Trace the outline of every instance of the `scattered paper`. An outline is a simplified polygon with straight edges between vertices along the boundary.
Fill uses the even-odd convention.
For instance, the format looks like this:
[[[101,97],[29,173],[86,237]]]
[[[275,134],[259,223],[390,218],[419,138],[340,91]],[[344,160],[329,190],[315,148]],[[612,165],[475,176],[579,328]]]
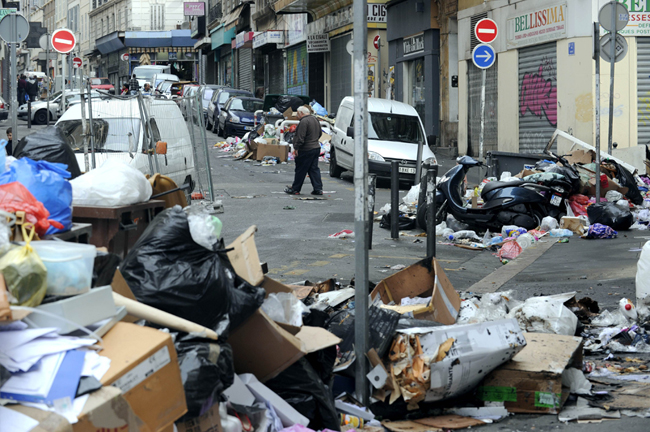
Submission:
[[[26,415],[0,405],[0,431],[5,432],[29,432],[39,424],[38,421]]]

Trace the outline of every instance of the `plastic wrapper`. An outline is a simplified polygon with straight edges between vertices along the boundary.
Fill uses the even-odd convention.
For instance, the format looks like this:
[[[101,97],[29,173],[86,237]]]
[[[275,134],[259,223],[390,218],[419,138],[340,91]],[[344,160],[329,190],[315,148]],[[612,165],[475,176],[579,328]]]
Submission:
[[[264,301],[262,305],[262,310],[274,321],[298,327],[302,327],[303,323],[302,316],[310,311],[308,307],[303,304],[296,296],[291,293],[271,293]]]
[[[31,240],[34,234],[33,228],[28,235],[23,225],[23,235],[26,244],[23,246],[17,246],[12,248],[0,258],[0,272],[4,276],[10,299],[10,303],[14,305],[33,307],[37,306],[42,302],[47,290],[47,271],[45,266],[38,255],[30,245]]]
[[[587,207],[589,203],[589,199],[586,195],[576,194],[569,197],[569,205],[575,216],[587,215]]]
[[[71,180],[73,196],[73,204],[83,206],[117,206],[128,205],[148,201],[152,194],[152,186],[142,172],[117,159],[107,159],[101,166],[75,179]]]
[[[587,233],[586,237],[592,239],[612,239],[617,237],[618,233],[612,228],[608,226],[599,223],[595,223],[589,227]]]
[[[230,292],[235,286],[235,274],[232,270],[225,251],[210,251],[193,241],[190,232],[187,216],[180,206],[175,206],[160,213],[148,227],[124,259],[120,269],[126,281],[136,297],[141,302],[212,329],[221,335],[228,328],[230,301]]]
[[[509,241],[504,244],[496,255],[502,260],[512,260],[518,257],[521,253],[523,249],[514,239],[513,241]]]
[[[614,165],[617,170],[616,178],[622,187],[627,187],[628,191],[625,195],[633,204],[638,205],[643,205],[643,197],[640,192],[634,177],[627,169],[613,160],[608,160],[606,164]]]
[[[650,306],[650,241],[647,241],[643,247],[637,266],[637,271],[635,280],[636,288],[636,300],[640,315],[644,316],[648,314],[648,306]]]
[[[578,320],[577,316],[563,304],[575,295],[574,294],[564,294],[553,296],[532,297],[528,299],[522,304],[514,308],[509,312],[508,317],[517,319],[522,330],[530,332],[545,333],[573,336],[576,331]]]
[[[302,358],[274,378],[265,382],[266,386],[276,393],[301,414],[310,419],[309,427],[315,430],[321,430],[326,428],[336,431],[340,431],[340,418],[336,410],[331,389],[325,385],[306,358]]]
[[[610,227],[615,230],[627,230],[634,222],[634,217],[628,209],[622,209],[610,202],[601,202],[589,206],[587,210],[590,223],[593,224],[599,223]]]
[[[51,225],[47,231],[47,235],[69,230],[72,226],[72,186],[67,180],[71,176],[65,165],[43,161],[34,161],[28,158],[22,158],[14,162],[8,171],[0,175],[0,184],[5,184],[16,181],[26,187],[35,198],[43,204],[50,214],[50,219],[58,222],[63,226],[62,230]]]
[[[411,230],[416,229],[416,220],[407,216],[403,214],[399,214],[398,221],[399,230]],[[385,229],[391,229],[391,215],[392,214],[388,213],[383,215],[379,227]]]
[[[509,312],[516,307],[523,303],[515,299],[515,295],[513,291],[500,292],[484,294],[480,300],[473,298],[462,301],[456,324],[472,324],[481,323],[487,321],[494,321],[506,318]]]
[[[419,184],[412,186],[408,193],[404,196],[402,200],[405,204],[412,205],[418,203],[418,201],[420,193],[420,184]]]
[[[624,195],[617,191],[611,190],[607,191],[605,195],[605,199],[609,202],[616,202],[622,199]]]
[[[41,160],[56,163],[64,164],[71,175],[72,179],[80,176],[81,172],[75,154],[70,146],[64,133],[58,126],[50,126],[22,138],[14,147],[12,155],[18,159],[25,157],[38,161]]]
[[[199,204],[194,206],[188,206],[185,210],[188,216],[187,218],[192,239],[197,243],[211,251],[216,250],[221,235],[222,223],[218,217],[211,215],[209,211],[204,207]]]
[[[178,359],[188,410],[183,419],[191,419],[199,416],[217,402],[222,392],[230,387],[234,381],[234,369],[232,349],[229,344],[187,335],[175,343]]]
[[[36,232],[39,236],[43,236],[51,226],[59,229],[63,229],[63,225],[56,221],[49,219],[50,214],[43,204],[34,197],[25,186],[18,182],[12,182],[0,186],[0,209],[10,213],[14,213],[18,211],[24,211],[27,222],[33,224]]]
[[[560,228],[559,227],[559,225],[556,219],[550,216],[545,216],[542,220],[540,227],[541,230],[544,231],[548,232],[554,229]]]

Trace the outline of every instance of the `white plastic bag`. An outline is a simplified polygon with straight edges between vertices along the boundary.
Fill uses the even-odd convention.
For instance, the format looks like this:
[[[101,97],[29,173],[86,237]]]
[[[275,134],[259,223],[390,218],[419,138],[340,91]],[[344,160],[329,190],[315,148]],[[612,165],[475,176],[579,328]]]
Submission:
[[[298,327],[302,327],[302,314],[311,312],[307,306],[306,306],[291,293],[273,293],[265,300],[262,306],[262,310],[274,321],[291,325]]]
[[[151,185],[142,172],[117,159],[108,159],[99,167],[70,181],[73,193],[73,205],[104,206],[113,206],[128,205],[148,201],[153,193]]]
[[[403,198],[403,202],[406,204],[414,204],[418,201],[420,192],[420,184],[419,184],[412,186],[407,195]]]
[[[210,213],[203,205],[195,205],[185,208],[188,215],[188,223],[192,239],[198,244],[211,251],[216,250],[216,246],[219,240],[222,228],[222,223],[219,218],[210,214]]]
[[[542,220],[540,227],[542,231],[550,232],[551,230],[559,228],[559,226],[558,221],[554,218],[550,216],[545,216]]]
[[[531,332],[544,333],[552,333],[563,335],[573,336],[576,330],[578,321],[577,316],[563,304],[575,295],[575,293],[568,293],[559,295],[549,296],[535,297],[527,299],[523,304],[511,310],[507,317],[517,319],[522,330]]]
[[[650,305],[650,240],[644,246],[637,264],[636,285],[636,292],[637,308],[639,316],[645,318],[649,313],[648,309]]]

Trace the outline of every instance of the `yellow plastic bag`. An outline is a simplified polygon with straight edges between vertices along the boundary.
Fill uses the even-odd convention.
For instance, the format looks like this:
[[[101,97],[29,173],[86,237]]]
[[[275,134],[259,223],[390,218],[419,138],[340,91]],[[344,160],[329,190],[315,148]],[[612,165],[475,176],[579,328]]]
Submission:
[[[46,293],[47,287],[47,272],[46,268],[41,260],[30,244],[35,232],[32,224],[30,233],[26,233],[25,226],[21,225],[22,233],[26,243],[26,246],[18,246],[11,249],[4,255],[0,259],[0,271],[3,275],[10,295],[10,304],[15,305],[34,307],[38,306],[42,301]]]

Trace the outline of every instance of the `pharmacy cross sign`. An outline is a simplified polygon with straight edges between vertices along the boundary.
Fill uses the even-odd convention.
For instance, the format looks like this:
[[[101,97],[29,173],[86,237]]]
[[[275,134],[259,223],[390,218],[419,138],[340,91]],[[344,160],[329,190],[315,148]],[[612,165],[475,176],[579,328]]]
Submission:
[[[483,43],[489,43],[493,42],[496,38],[498,34],[498,29],[497,25],[493,19],[485,18],[478,21],[476,25],[474,30],[476,39]]]

